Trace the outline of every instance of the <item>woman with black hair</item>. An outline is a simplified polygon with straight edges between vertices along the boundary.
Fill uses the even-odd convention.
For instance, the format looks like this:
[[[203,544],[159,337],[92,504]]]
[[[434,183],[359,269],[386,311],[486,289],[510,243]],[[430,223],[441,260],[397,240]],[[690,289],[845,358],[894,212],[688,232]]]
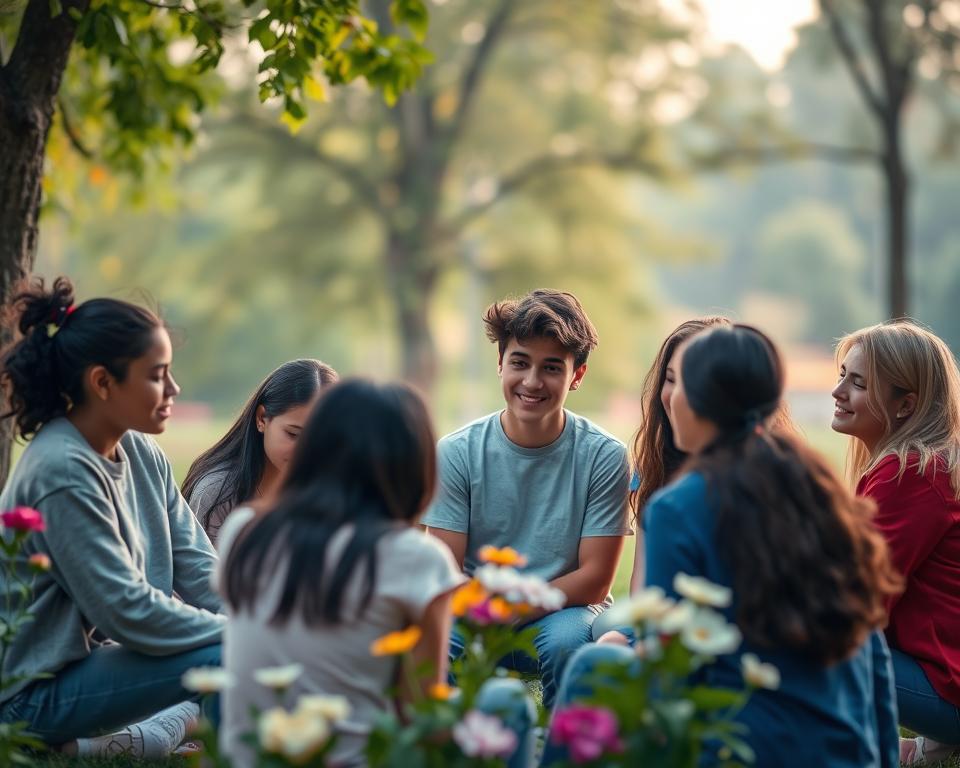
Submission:
[[[381,636],[415,625],[423,634],[413,653],[419,666],[427,662],[432,673],[421,681],[424,689],[447,680],[447,650],[451,626],[450,593],[465,580],[447,547],[415,525],[434,492],[436,477],[435,437],[424,402],[410,389],[401,385],[380,385],[356,380],[334,385],[322,395],[305,426],[276,501],[235,510],[220,533],[220,588],[231,615],[225,635],[225,667],[236,677],[236,685],[225,693],[221,745],[236,766],[250,765],[253,756],[241,737],[252,729],[250,711],[274,705],[274,693],[255,682],[252,670],[296,663],[304,668],[288,695],[323,693],[345,696],[350,706],[350,717],[340,725],[340,736],[330,762],[346,766],[362,764],[366,736],[378,715],[391,707],[391,692],[399,690],[403,699],[413,694],[399,677],[397,657],[371,657],[370,645]],[[498,681],[518,687],[517,701],[525,701],[519,681]]]
[[[191,697],[179,682],[183,672],[192,667],[219,664],[224,617],[218,614],[221,603],[208,584],[216,561],[210,543],[176,487],[169,462],[149,435],[163,432],[179,389],[172,376],[171,341],[161,321],[147,309],[112,299],[93,299],[74,306],[72,284],[59,277],[48,292],[41,281],[15,298],[20,339],[2,355],[0,378],[7,391],[17,436],[31,439],[0,497],[0,508],[30,506],[43,513],[47,529],[28,538],[16,567],[27,580],[29,556],[39,553],[49,556],[52,570],[37,575],[27,602],[34,619],[20,627],[3,660],[3,680],[20,679],[0,692],[0,721],[29,721],[31,731],[51,745],[66,745],[66,751],[96,749],[96,743],[77,738],[119,728]],[[114,747],[153,755],[177,745],[145,743],[158,736],[139,727],[117,736]],[[0,580],[0,594],[16,587]],[[111,641],[97,645],[94,636]]]
[[[886,621],[884,601],[901,587],[882,538],[872,525],[873,503],[853,496],[819,456],[792,435],[770,430],[767,425],[780,406],[784,377],[781,357],[770,339],[753,327],[738,325],[705,330],[681,346],[676,357],[679,376],[670,401],[670,419],[677,448],[691,455],[681,477],[652,498],[643,515],[646,532],[646,583],[676,597],[674,579],[679,572],[701,577],[732,590],[732,602],[724,615],[738,626],[745,642],[737,652],[723,655],[700,672],[704,685],[742,688],[741,654],[749,652],[778,667],[782,679],[777,691],[758,690],[735,718],[749,728],[746,737],[760,766],[829,765],[833,768],[898,765],[898,734],[889,653],[878,630]],[[563,695],[568,698],[589,667],[614,657],[637,658],[630,650],[615,646],[600,646],[571,661]]]
[[[315,359],[299,359],[283,364],[267,376],[249,399],[235,422],[221,439],[192,463],[182,486],[182,492],[213,543],[229,513],[242,502],[271,496],[279,486],[311,407],[322,389],[339,379],[333,368]]]

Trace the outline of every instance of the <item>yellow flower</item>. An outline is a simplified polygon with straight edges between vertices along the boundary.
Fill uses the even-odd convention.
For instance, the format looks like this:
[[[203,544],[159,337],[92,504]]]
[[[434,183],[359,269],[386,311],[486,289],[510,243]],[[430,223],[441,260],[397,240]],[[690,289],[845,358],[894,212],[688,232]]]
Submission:
[[[458,589],[453,594],[451,603],[453,615],[459,617],[463,617],[469,610],[485,601],[488,597],[488,593],[476,579],[471,579],[469,582]]]
[[[422,633],[421,629],[416,625],[412,625],[406,629],[390,633],[373,642],[370,647],[371,654],[377,656],[400,655],[412,650],[420,640]]]
[[[455,694],[456,688],[450,686],[445,683],[436,683],[429,688],[429,696],[434,699],[440,701],[447,701]]]
[[[478,554],[479,558],[483,562],[501,566],[518,567],[522,567],[526,565],[527,559],[511,547],[498,548],[488,545],[481,548]]]

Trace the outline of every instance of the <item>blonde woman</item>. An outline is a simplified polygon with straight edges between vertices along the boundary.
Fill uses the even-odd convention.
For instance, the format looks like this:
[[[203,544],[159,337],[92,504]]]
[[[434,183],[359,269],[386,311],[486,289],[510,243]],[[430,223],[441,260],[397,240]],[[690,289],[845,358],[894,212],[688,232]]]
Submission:
[[[901,724],[923,735],[901,741],[901,761],[909,765],[941,760],[960,749],[960,374],[953,356],[943,340],[911,321],[895,321],[859,330],[838,343],[839,382],[833,392],[835,407],[832,429],[852,437],[846,469],[859,494],[873,499],[877,505],[876,523],[888,542],[893,563],[906,579],[905,592],[889,600],[888,640],[892,651]]]

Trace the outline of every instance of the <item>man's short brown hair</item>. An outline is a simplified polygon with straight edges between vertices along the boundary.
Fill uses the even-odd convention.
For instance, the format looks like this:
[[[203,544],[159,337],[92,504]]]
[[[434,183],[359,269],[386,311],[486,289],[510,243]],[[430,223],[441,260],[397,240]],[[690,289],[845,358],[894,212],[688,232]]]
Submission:
[[[538,289],[519,299],[511,299],[491,304],[484,313],[483,320],[487,337],[493,342],[497,342],[501,361],[510,338],[514,338],[521,342],[533,338],[551,338],[556,340],[563,348],[574,356],[574,365],[576,369],[586,363],[589,354],[598,344],[598,335],[577,298],[572,293],[543,289]]]

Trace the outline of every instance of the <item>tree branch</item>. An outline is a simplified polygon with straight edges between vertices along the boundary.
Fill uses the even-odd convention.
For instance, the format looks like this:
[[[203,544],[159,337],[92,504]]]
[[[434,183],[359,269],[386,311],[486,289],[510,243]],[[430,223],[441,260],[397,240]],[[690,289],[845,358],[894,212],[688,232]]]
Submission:
[[[868,11],[868,26],[870,43],[879,65],[883,81],[886,87],[886,103],[889,110],[894,113],[898,113],[904,98],[909,67],[901,69],[893,59],[885,17],[885,3],[881,0],[865,0]],[[907,61],[911,58],[908,54]]]
[[[476,46],[473,57],[464,72],[459,89],[456,112],[446,133],[446,140],[452,144],[456,142],[464,128],[485,70],[502,34],[508,25],[512,13],[515,7],[515,0],[502,0],[488,21],[483,39]]]
[[[601,167],[620,172],[636,172],[645,174],[653,178],[661,178],[667,173],[664,166],[640,157],[634,152],[607,153],[598,151],[587,151],[565,156],[553,154],[540,156],[528,161],[499,180],[496,191],[489,199],[467,207],[449,220],[443,227],[444,235],[453,235],[508,196],[537,180],[554,173],[585,167]]]
[[[846,27],[840,17],[834,4],[834,0],[820,0],[820,6],[828,20],[830,30],[847,68],[855,83],[866,105],[872,110],[882,117],[885,111],[885,106],[879,95],[875,92],[860,62],[853,42]]]
[[[92,159],[94,156],[93,152],[84,145],[69,116],[63,97],[57,99],[59,112],[65,133],[74,149],[82,156],[87,159]]]
[[[691,155],[695,164],[702,169],[717,169],[734,165],[749,164],[753,165],[780,162],[791,162],[807,160],[821,160],[829,162],[851,164],[862,164],[875,163],[883,157],[881,151],[860,147],[850,147],[809,142],[788,145],[771,147],[731,147],[722,149],[712,153],[703,153]]]
[[[245,112],[239,114],[234,118],[235,122],[240,122],[281,145],[289,147],[301,156],[314,161],[331,171],[351,187],[357,197],[364,205],[385,222],[389,224],[389,214],[380,201],[379,195],[374,184],[362,174],[358,168],[336,157],[327,154],[314,144],[296,139],[290,132],[278,124],[268,120],[256,117]]]

